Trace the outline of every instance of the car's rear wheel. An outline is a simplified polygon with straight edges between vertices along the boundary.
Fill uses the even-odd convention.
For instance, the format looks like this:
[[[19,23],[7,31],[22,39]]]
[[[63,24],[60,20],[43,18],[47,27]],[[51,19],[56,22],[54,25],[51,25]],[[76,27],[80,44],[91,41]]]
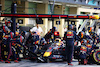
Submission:
[[[100,64],[100,49],[99,49],[95,50],[96,51],[92,54],[93,56],[93,61],[98,64]]]

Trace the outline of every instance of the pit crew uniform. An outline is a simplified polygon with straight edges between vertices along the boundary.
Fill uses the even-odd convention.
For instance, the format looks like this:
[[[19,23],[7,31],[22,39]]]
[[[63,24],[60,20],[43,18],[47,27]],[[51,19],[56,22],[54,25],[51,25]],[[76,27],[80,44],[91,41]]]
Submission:
[[[68,25],[68,31],[66,33],[65,31],[64,38],[66,41],[66,55],[68,63],[68,65],[73,65],[71,63],[72,55],[73,57],[74,45],[74,40],[77,39],[76,33],[72,30],[72,25]]]

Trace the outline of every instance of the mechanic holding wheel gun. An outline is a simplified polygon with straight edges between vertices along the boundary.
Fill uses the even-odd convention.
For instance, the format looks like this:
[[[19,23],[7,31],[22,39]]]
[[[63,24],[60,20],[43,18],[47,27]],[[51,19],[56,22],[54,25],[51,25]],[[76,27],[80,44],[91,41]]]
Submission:
[[[73,54],[74,46],[74,42],[77,38],[78,39],[75,32],[73,31],[73,27],[70,23],[70,25],[68,25],[68,29],[67,32],[65,32],[64,36],[64,40],[66,40],[66,50],[65,48],[66,52],[66,58],[69,66],[70,65],[74,65],[72,64],[71,63]]]

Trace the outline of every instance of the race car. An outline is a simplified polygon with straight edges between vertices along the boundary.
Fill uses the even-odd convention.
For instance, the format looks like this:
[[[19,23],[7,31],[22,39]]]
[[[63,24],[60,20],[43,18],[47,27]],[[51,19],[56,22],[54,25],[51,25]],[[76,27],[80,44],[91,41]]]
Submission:
[[[43,55],[43,58],[45,58],[47,63],[48,62],[51,60],[52,61],[53,59],[53,61],[57,59],[61,59],[64,60],[65,58],[65,43],[64,45],[63,40],[62,42],[60,38],[56,38],[54,42],[55,43],[50,44],[52,45],[47,49]]]

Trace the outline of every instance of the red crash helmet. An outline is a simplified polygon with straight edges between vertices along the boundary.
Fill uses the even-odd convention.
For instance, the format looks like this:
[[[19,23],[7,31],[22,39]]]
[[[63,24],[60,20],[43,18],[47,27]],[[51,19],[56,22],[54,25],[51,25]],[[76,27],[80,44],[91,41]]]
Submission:
[[[54,33],[55,36],[59,36],[59,32],[57,31],[55,32]]]

